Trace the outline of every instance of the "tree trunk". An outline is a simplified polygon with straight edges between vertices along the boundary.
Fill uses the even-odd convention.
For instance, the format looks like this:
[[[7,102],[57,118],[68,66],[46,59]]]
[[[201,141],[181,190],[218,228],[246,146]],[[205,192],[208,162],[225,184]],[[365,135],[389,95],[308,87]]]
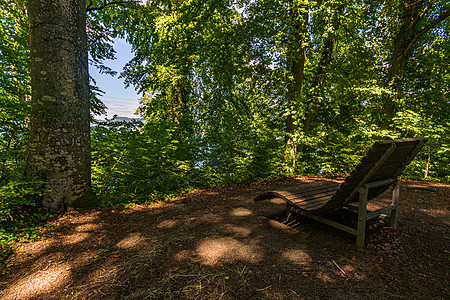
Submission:
[[[425,168],[424,175],[424,179],[427,179],[429,171],[430,162],[431,156],[431,147],[429,147],[429,150],[427,162]]]
[[[52,211],[61,211],[72,208],[92,206],[95,198],[91,191],[90,166],[90,126],[88,68],[85,1],[63,0],[28,0],[28,9],[30,32],[32,105],[30,121],[30,132],[27,151],[28,172],[32,178],[45,180],[45,193],[42,200],[43,206]]]
[[[410,45],[413,40],[416,33],[415,30],[416,25],[420,19],[419,14],[419,2],[415,0],[405,0],[401,8],[400,21],[400,27],[394,39],[392,53],[388,75],[389,90],[391,91],[391,95],[386,95],[383,102],[382,107],[384,117],[383,119],[382,128],[387,128],[395,114],[397,107],[397,103],[400,96],[401,88],[403,81],[404,72],[410,48]]]
[[[305,134],[309,131],[314,113],[315,113],[318,107],[319,103],[318,99],[320,95],[321,91],[327,75],[327,68],[331,61],[332,56],[335,44],[336,44],[336,38],[340,23],[340,15],[342,14],[345,7],[344,5],[339,5],[335,15],[329,17],[333,19],[332,23],[333,29],[333,34],[329,34],[328,37],[324,42],[323,52],[321,53],[321,57],[313,79],[311,88],[312,92],[311,99],[308,104],[306,111],[304,120],[302,130]]]
[[[306,58],[306,49],[303,40],[305,39],[308,23],[308,13],[300,13],[298,7],[293,9],[292,17],[294,21],[293,25],[291,47],[298,46],[298,48],[291,48],[288,61],[293,79],[288,86],[288,107],[290,111],[287,117],[286,124],[286,135],[285,139],[286,147],[286,151],[285,155],[287,163],[292,172],[295,169],[297,148],[298,142],[296,136],[298,133],[298,119],[297,117],[299,109],[304,77],[304,66]]]
[[[450,16],[450,10],[443,6],[438,16],[434,19],[425,17],[427,13],[436,2],[432,2],[412,0],[405,0],[401,2],[399,21],[400,27],[394,38],[389,70],[388,71],[388,80],[390,95],[383,96],[382,111],[383,117],[381,118],[380,127],[386,129],[391,123],[396,114],[398,103],[401,97],[404,75],[404,71],[408,61],[409,56],[414,45],[421,36],[441,22]]]

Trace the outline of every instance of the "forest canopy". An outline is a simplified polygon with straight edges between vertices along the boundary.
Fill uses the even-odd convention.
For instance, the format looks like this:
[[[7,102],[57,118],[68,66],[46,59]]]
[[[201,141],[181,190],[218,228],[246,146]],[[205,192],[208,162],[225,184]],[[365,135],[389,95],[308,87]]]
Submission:
[[[97,184],[115,190],[112,194],[126,194],[119,187],[128,187],[127,194],[133,195],[135,187],[158,193],[176,191],[183,188],[224,184],[233,181],[248,181],[286,174],[336,175],[348,173],[375,140],[429,136],[430,141],[406,173],[409,177],[449,180],[449,133],[449,4],[444,2],[402,1],[211,1],[149,1],[134,8],[110,6],[91,15],[112,37],[125,39],[132,45],[134,57],[120,75],[130,85],[143,92],[138,113],[145,119],[145,124],[101,124],[93,130],[94,172],[101,180]],[[105,154],[112,139],[117,143],[118,153],[107,158]],[[116,138],[119,127],[122,136]],[[135,192],[146,199],[147,195]]]
[[[99,122],[93,119],[106,111],[94,79],[90,78],[91,144],[92,189],[101,203],[108,205],[144,203],[185,190],[237,182],[246,182],[293,174],[335,176],[348,173],[374,141],[395,138],[429,137],[429,141],[404,173],[406,177],[450,181],[450,41],[450,5],[448,1],[391,0],[387,1],[362,0],[358,1],[335,0],[313,1],[282,0],[236,1],[212,0],[111,1],[87,0],[86,5],[86,28],[90,67],[120,78],[142,95],[138,112],[143,121],[121,122],[114,120]],[[26,159],[31,103],[29,23],[27,4],[24,0],[0,0],[2,19],[0,25],[0,62],[2,70],[0,77],[0,223],[18,221],[18,208],[39,206],[46,191],[39,178],[28,177]],[[114,42],[116,38],[125,39],[132,47],[133,57],[118,75],[103,62],[114,57]]]

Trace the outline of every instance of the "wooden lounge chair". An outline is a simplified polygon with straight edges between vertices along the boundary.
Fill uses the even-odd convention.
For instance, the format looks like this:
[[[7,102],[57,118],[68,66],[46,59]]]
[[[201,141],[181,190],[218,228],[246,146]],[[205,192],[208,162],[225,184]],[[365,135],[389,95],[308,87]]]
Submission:
[[[376,142],[348,177],[341,184],[330,181],[322,181],[265,192],[257,196],[254,201],[278,198],[286,199],[288,212],[292,211],[350,233],[356,236],[356,244],[359,248],[364,246],[366,221],[390,213],[390,227],[397,228],[398,204],[400,188],[400,182],[397,178],[411,161],[428,139],[424,138],[411,138]],[[332,220],[328,217],[331,213],[341,209],[353,210],[358,212],[356,229]],[[393,184],[392,204],[374,211],[367,211],[367,202],[375,198],[388,189]],[[357,203],[357,207],[351,204]]]

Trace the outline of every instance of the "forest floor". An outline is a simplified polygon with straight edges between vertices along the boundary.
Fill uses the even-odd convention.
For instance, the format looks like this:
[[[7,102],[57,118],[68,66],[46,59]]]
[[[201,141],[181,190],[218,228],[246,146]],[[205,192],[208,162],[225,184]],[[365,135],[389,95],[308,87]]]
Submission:
[[[380,226],[381,220],[368,227],[366,248],[359,250],[355,247],[355,237],[304,217],[286,219],[282,212],[285,204],[279,199],[254,203],[253,198],[261,192],[276,188],[315,181],[320,178],[296,178],[192,191],[183,196],[164,202],[127,208],[109,208],[80,212],[69,212],[52,221],[43,232],[45,238],[34,242],[22,244],[0,276],[0,299],[450,299],[450,248],[450,216],[449,212],[450,184],[407,180],[401,182],[399,226],[397,230]],[[375,207],[390,198],[388,191],[371,205]]]

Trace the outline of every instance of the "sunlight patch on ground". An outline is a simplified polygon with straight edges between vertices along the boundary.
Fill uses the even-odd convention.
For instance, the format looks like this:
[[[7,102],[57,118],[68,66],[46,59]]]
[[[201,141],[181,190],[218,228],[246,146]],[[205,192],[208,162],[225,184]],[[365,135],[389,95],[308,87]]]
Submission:
[[[79,224],[90,223],[95,222],[99,220],[99,212],[95,212],[91,213],[78,216],[75,216],[75,218],[69,214],[67,216],[68,219],[70,219],[70,222],[74,224]]]
[[[281,257],[295,264],[302,264],[302,265],[306,264],[310,264],[312,261],[311,257],[304,250],[296,249],[288,249],[286,250],[281,252]]]
[[[236,260],[251,263],[257,263],[263,259],[263,254],[261,248],[256,245],[251,245],[245,244],[235,239],[228,237],[223,238],[206,238],[199,243],[197,247],[197,253],[201,258],[203,264],[210,265],[214,265],[220,262],[232,262]]]
[[[231,213],[232,216],[236,216],[240,217],[252,215],[253,213],[252,211],[246,208],[240,207],[239,208],[235,208]]]
[[[269,225],[273,228],[278,230],[291,231],[295,230],[288,226],[275,220],[269,220]]]
[[[86,223],[78,226],[74,229],[77,232],[86,232],[95,231],[101,228],[102,226],[99,224],[90,223]]]
[[[63,241],[62,242],[67,245],[73,244],[80,243],[88,238],[90,234],[86,232],[77,232],[77,233],[69,235],[63,237]]]
[[[445,183],[443,182],[420,182],[414,183],[406,181],[406,182],[404,185],[408,188],[416,188],[424,190],[426,190],[431,187],[436,187],[438,188],[447,187]],[[432,192],[434,192],[433,190]]]
[[[246,237],[250,235],[252,231],[250,228],[238,226],[230,224],[225,224],[224,226],[225,230],[232,234],[236,236],[242,237]]]
[[[447,210],[439,209],[420,209],[419,211],[432,217],[437,218],[446,218],[443,220],[446,224],[450,224],[449,223],[447,220],[449,215],[449,213]]]
[[[123,249],[129,249],[135,246],[140,242],[142,238],[142,234],[140,233],[131,233],[126,236],[126,237],[116,244],[116,247]]]
[[[177,221],[175,220],[171,220],[171,219],[169,220],[165,220],[159,223],[156,227],[160,229],[169,229],[174,227],[177,223]]]
[[[36,298],[43,294],[45,294],[66,284],[70,275],[70,266],[67,264],[58,264],[60,265],[43,270],[41,270],[26,277],[18,281],[14,284],[2,295],[2,299],[31,299]]]

